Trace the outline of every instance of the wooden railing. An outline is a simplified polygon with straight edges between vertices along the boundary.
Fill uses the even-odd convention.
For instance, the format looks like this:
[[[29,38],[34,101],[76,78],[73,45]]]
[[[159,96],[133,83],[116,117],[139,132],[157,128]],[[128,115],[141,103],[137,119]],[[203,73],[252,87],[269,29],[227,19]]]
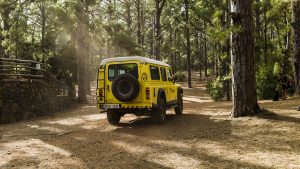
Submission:
[[[32,80],[37,79],[46,81],[59,95],[68,95],[69,93],[69,89],[67,85],[63,82],[57,80],[49,71],[44,65],[39,62],[28,60],[11,59],[5,58],[0,58],[0,81],[5,79],[14,80],[25,79]]]

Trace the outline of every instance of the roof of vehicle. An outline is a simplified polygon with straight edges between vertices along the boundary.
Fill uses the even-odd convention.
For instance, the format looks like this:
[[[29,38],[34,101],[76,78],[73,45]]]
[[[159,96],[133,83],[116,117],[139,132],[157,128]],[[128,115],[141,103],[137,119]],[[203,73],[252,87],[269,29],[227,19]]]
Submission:
[[[139,56],[127,56],[125,57],[121,57],[109,58],[102,60],[103,61],[99,64],[101,65],[105,65],[109,62],[114,62],[131,61],[141,61],[143,63],[149,63],[163,66],[167,66],[169,67],[170,65],[163,62],[148,58]]]

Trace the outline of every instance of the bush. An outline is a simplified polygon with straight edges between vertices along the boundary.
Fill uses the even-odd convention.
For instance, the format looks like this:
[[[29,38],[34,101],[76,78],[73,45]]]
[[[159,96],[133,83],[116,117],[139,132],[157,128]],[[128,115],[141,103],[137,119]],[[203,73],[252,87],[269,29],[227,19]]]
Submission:
[[[274,95],[274,91],[276,90],[277,80],[276,76],[272,73],[274,73],[274,69],[273,71],[272,68],[265,67],[261,67],[257,73],[256,77],[257,83],[257,95],[259,99],[272,99]]]
[[[183,82],[187,80],[187,79],[186,75],[182,72],[176,72],[175,74],[177,77],[178,82]]]
[[[277,62],[274,64],[273,71],[274,76],[278,76],[280,74],[281,70],[280,64]]]
[[[222,99],[223,97],[223,81],[219,78],[216,79],[212,81],[208,82],[207,87],[208,93],[214,101],[218,101]]]

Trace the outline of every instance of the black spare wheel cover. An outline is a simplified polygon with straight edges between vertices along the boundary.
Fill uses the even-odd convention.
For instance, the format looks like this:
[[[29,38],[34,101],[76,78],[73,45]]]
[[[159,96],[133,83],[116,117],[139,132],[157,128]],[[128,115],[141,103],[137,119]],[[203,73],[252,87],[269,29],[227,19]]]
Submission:
[[[136,77],[130,74],[126,73],[127,74],[122,74],[116,77],[113,82],[112,85],[112,92],[115,97],[119,100],[123,102],[127,102],[131,101],[136,98],[139,93],[140,87],[139,83]]]

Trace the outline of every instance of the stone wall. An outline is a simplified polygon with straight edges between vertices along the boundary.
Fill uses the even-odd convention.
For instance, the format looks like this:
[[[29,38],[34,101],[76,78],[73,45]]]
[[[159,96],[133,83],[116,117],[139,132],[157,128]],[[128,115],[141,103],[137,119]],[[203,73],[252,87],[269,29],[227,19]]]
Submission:
[[[45,82],[39,80],[27,81],[29,80],[17,81],[0,81],[0,124],[9,123],[40,116],[53,114],[55,112],[61,111],[66,109],[70,107],[74,102],[72,97],[68,96],[57,96],[57,94],[52,87]]]

